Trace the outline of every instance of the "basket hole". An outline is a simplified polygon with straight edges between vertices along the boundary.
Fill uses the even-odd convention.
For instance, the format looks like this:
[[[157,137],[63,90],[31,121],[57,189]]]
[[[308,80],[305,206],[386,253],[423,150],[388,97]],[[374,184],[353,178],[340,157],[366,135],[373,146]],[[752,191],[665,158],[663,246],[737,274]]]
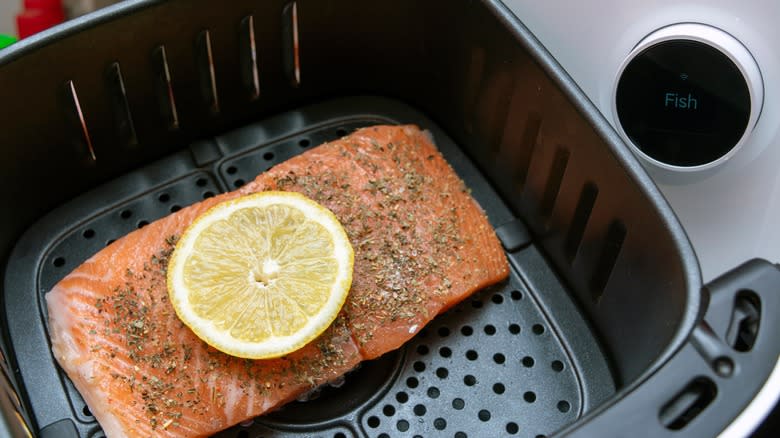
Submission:
[[[477,382],[477,380],[475,376],[469,374],[464,377],[464,384],[467,386],[474,386]]]
[[[491,301],[496,304],[500,304],[503,303],[504,299],[502,298],[504,297],[499,294],[496,294],[491,297]]]
[[[564,400],[557,402],[557,409],[562,413],[567,413],[570,409],[571,408],[570,403]]]
[[[466,438],[468,437],[466,433],[461,431],[454,433],[454,438]]]
[[[339,433],[334,434],[333,438],[347,438],[345,434],[341,432],[337,432]]]
[[[158,196],[158,200],[161,202],[165,203],[170,201],[170,195],[166,193],[163,193]]]
[[[524,367],[525,367],[529,368],[534,366],[535,362],[533,358],[529,356],[524,356],[521,361]]]
[[[483,305],[482,301],[478,300],[472,300],[471,302],[471,306],[474,308],[482,308],[483,306]]]
[[[427,355],[429,352],[429,348],[425,345],[419,345],[416,350],[419,355]]]
[[[449,328],[445,327],[440,327],[437,332],[440,337],[446,337],[450,335],[450,331]]]
[[[346,136],[347,134],[347,130],[344,128],[339,128],[336,130],[336,134],[340,137]]]
[[[182,207],[178,205],[173,205],[170,207],[170,211],[173,213],[177,212],[177,211],[181,210]]]
[[[372,416],[368,418],[367,423],[369,427],[373,428],[377,428],[380,424],[380,420],[379,418],[375,416]]]
[[[95,231],[92,229],[86,229],[83,233],[83,237],[87,239],[90,239],[94,237],[95,235]]]
[[[89,407],[85,405],[82,410],[82,411],[84,415],[89,417],[93,416]]]
[[[511,334],[516,335],[520,333],[521,329],[519,325],[514,323],[508,326],[508,329]]]
[[[200,187],[204,187],[208,184],[208,180],[206,178],[202,177],[201,177],[197,179],[196,180],[196,186]],[[230,167],[228,170],[229,171]],[[235,169],[234,172],[235,174]]]
[[[265,152],[263,156],[264,160],[269,161],[273,160],[275,156],[273,152]]]
[[[521,300],[522,298],[522,294],[521,292],[517,290],[513,290],[510,294],[512,300],[517,301]]]
[[[149,222],[145,220],[142,220],[137,223],[137,228],[140,229],[144,227],[149,224]]]
[[[399,420],[396,425],[397,429],[401,432],[405,432],[408,431],[409,427],[409,425],[408,421],[404,420]]]
[[[534,403],[536,400],[536,395],[535,393],[531,391],[528,391],[523,394],[523,398],[526,402],[530,403]]]
[[[304,148],[308,147],[311,144],[309,139],[300,139],[298,143],[299,147]]]
[[[226,172],[230,175],[236,174],[238,169],[234,166],[229,166],[226,170]],[[200,184],[197,185],[201,186]],[[197,180],[200,181],[202,180]],[[205,182],[205,179],[204,180]]]
[[[506,432],[512,435],[517,434],[519,431],[519,427],[516,423],[512,422],[510,422],[506,424]]]
[[[440,395],[440,390],[436,387],[431,387],[427,389],[427,394],[430,398],[435,399],[439,397]]]
[[[203,193],[203,199],[207,199],[212,197],[216,195],[214,193],[210,191],[207,191]]]
[[[427,411],[426,407],[422,404],[418,404],[414,406],[413,411],[415,415],[420,416],[424,416]]]
[[[478,356],[478,353],[474,350],[468,350],[466,353],[466,358],[471,361],[473,361],[477,360]]]
[[[498,395],[500,395],[504,393],[505,391],[505,386],[501,383],[495,383],[492,388],[494,393]]]
[[[564,365],[561,361],[557,360],[554,360],[551,364],[551,368],[556,372],[560,372],[564,369]]]
[[[545,327],[540,324],[535,324],[532,326],[532,330],[534,334],[539,335],[543,334],[545,330],[544,328]]]
[[[464,409],[465,405],[465,401],[463,399],[459,398],[455,398],[452,402],[452,407],[457,410],[461,410]]]
[[[390,417],[394,415],[396,411],[394,407],[391,405],[385,405],[383,408],[383,414],[388,417]]]
[[[402,403],[402,404],[407,402],[409,398],[408,394],[402,391],[403,392],[399,392],[396,394],[396,398],[397,402]]]
[[[390,436],[386,433],[382,433],[378,435],[377,438],[390,438]]]
[[[447,424],[445,419],[441,418],[436,418],[433,424],[435,429],[440,430],[440,431],[445,429]]]
[[[495,334],[496,333],[496,329],[495,326],[489,324],[484,327],[484,331],[487,335],[491,336]]]
[[[465,325],[460,330],[462,335],[467,336],[471,336],[473,333],[473,329],[471,326]]]
[[[547,436],[542,434],[539,434],[534,437],[536,438],[547,438]]]
[[[243,179],[238,179],[234,181],[234,185],[237,189],[238,188],[242,187],[245,183]]]
[[[478,412],[478,417],[481,421],[486,422],[490,420],[491,416],[491,412],[485,409],[483,409]]]
[[[494,353],[493,359],[495,363],[500,365],[505,363],[505,355],[504,355],[501,353],[496,353],[495,355]]]
[[[419,386],[419,381],[417,378],[413,377],[409,377],[408,379],[407,377],[406,383],[407,387],[413,389]]]
[[[441,367],[437,369],[435,373],[440,379],[444,379],[448,377],[449,372],[447,368]]]
[[[440,356],[444,358],[448,358],[451,357],[452,353],[452,350],[448,347],[441,347],[439,351]]]
[[[418,372],[422,372],[424,371],[426,367],[424,363],[420,361],[416,361],[413,365],[413,369]]]
[[[129,219],[132,215],[133,214],[131,210],[124,210],[120,213],[120,217],[123,219]]]

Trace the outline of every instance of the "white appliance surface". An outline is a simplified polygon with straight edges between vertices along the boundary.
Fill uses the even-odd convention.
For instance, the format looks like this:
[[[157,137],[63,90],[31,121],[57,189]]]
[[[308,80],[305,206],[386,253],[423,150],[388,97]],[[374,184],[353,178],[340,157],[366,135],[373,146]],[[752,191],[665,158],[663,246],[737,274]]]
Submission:
[[[0,33],[8,35],[16,36],[17,32],[16,30],[15,17],[21,8],[22,0],[0,0]]]
[[[647,162],[643,162],[679,217],[697,253],[705,282],[752,258],[761,257],[776,263],[780,261],[780,28],[777,22],[780,12],[780,3],[776,0],[758,0],[746,2],[727,0],[687,1],[669,0],[591,0],[587,2],[511,0],[503,0],[562,65],[611,123],[617,127],[613,94],[621,65],[635,46],[654,31],[677,23],[700,23],[715,27],[731,35],[744,45],[758,64],[763,81],[764,97],[760,115],[745,144],[729,160],[706,172],[679,172],[672,174]]]

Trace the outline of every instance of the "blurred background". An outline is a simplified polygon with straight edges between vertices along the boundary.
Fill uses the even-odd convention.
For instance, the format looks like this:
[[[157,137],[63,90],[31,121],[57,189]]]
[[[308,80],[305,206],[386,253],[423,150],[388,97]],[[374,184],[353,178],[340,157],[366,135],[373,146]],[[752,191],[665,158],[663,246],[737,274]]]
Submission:
[[[12,35],[16,35],[15,16],[21,8],[22,0],[8,0],[4,1],[0,1],[0,34]]]
[[[73,18],[120,1],[121,0],[0,0],[0,33],[7,42],[9,37],[16,39],[25,37],[46,29],[68,19]]]

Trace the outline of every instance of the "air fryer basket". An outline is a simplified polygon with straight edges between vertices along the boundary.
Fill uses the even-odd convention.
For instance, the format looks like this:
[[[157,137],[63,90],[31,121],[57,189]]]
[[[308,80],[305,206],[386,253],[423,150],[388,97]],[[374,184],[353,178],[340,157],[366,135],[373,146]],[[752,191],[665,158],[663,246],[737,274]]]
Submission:
[[[275,163],[362,126],[378,123],[415,123],[431,131],[436,143],[485,209],[514,268],[508,282],[481,292],[437,319],[404,347],[349,373],[342,382],[320,390],[315,400],[292,403],[279,411],[223,432],[219,436],[540,436],[558,432],[579,435],[717,433],[729,424],[760,390],[778,358],[780,323],[765,316],[780,308],[776,291],[780,275],[774,265],[754,260],[703,289],[693,252],[669,207],[605,121],[531,34],[498,1],[238,1],[217,5],[206,0],[131,1],[42,34],[0,53],[2,154],[0,189],[12,214],[3,215],[0,255],[3,266],[3,339],[6,398],[0,398],[5,429],[9,434],[27,425],[42,436],[101,436],[101,430],[49,351],[44,295],[61,277],[111,240],[190,203],[239,186]]]

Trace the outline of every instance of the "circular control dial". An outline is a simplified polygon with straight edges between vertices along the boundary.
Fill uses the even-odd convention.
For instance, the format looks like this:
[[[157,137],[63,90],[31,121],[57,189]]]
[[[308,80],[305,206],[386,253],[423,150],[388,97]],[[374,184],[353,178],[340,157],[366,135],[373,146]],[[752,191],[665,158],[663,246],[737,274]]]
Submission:
[[[722,31],[701,24],[680,24],[661,29],[644,39],[632,52],[621,69],[615,92],[615,112],[622,132],[643,158],[660,167],[677,170],[698,170],[712,167],[728,159],[738,150],[754,126],[762,105],[763,89],[757,65],[745,48],[734,38]]]

